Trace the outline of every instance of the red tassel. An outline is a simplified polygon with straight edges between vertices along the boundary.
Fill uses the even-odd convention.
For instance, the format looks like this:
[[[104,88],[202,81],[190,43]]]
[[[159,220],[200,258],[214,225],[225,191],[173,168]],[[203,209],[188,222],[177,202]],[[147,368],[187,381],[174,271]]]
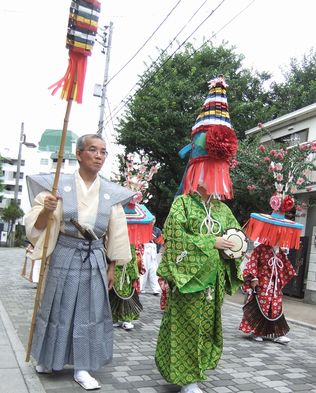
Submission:
[[[191,159],[190,164],[185,176],[183,192],[185,194],[196,191],[201,181],[205,185],[207,193],[210,195],[215,195],[223,200],[233,198],[233,189],[229,171],[229,163],[225,160],[214,160],[207,157],[201,157],[197,160]]]
[[[87,57],[79,53],[73,51],[69,51],[69,58],[68,67],[64,76],[64,77],[51,86],[50,85],[49,89],[53,89],[52,94],[53,95],[62,87],[61,97],[69,101],[71,98],[79,103],[82,103],[83,90],[87,64]],[[75,89],[73,92],[74,85],[76,83]]]
[[[130,243],[136,246],[140,244],[148,243],[148,242],[152,240],[152,223],[148,223],[150,224],[128,224],[128,231]]]
[[[251,217],[248,223],[246,230],[246,234],[251,240],[255,241],[259,241],[260,243],[274,247],[274,246],[278,246],[287,248],[292,249],[292,248],[299,249],[301,232],[301,228],[294,228],[271,224],[266,222],[263,222],[252,217]]]

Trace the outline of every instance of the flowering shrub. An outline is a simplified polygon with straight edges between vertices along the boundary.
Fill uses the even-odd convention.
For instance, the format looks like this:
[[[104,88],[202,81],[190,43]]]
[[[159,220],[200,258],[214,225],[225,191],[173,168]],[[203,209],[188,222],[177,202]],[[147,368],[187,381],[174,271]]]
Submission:
[[[147,203],[152,197],[148,190],[149,183],[152,179],[159,169],[160,163],[150,166],[148,157],[144,154],[141,158],[136,154],[129,153],[126,158],[126,167],[124,175],[125,180],[122,184],[133,191],[138,192],[134,198],[133,203],[139,203],[142,199],[144,203]]]
[[[315,170],[314,157],[314,153],[316,150],[316,141],[293,146],[289,146],[282,143],[278,143],[274,141],[270,141],[265,144],[259,142],[263,134],[262,133],[254,138],[249,137],[244,140],[239,142],[239,147],[236,159],[238,164],[231,165],[231,175],[235,192],[235,207],[239,209],[242,217],[245,221],[248,214],[253,211],[269,213],[272,207],[273,212],[285,213],[291,211],[294,207],[298,207],[297,214],[305,208],[295,201],[295,193],[299,190],[304,190],[309,193],[312,190],[310,178],[311,172]]]

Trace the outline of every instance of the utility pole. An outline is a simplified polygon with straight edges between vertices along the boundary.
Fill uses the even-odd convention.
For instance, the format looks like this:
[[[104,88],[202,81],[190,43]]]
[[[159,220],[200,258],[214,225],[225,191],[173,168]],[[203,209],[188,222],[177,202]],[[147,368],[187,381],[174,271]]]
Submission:
[[[15,186],[14,193],[14,201],[18,206],[18,199],[19,187],[20,175],[21,159],[22,149],[22,145],[25,141],[24,126],[24,122],[22,122],[21,125],[20,137],[19,142],[19,147],[17,163],[16,176]]]
[[[106,56],[105,62],[104,77],[103,81],[101,97],[100,114],[97,134],[102,136],[104,130],[104,120],[105,110],[106,94],[107,86],[109,70],[110,57],[112,38],[113,28],[113,24],[111,21],[108,27],[109,28],[109,32],[107,35],[107,27],[106,25],[103,31],[103,43],[101,44],[103,48],[102,53],[106,53],[105,54]],[[106,48],[106,52],[105,52],[105,48]]]
[[[18,155],[16,170],[15,184],[14,193],[14,202],[17,207],[19,206],[19,197],[18,199],[20,180],[20,173],[22,157],[22,145],[24,145],[31,148],[35,148],[36,144],[30,142],[26,142],[26,136],[24,133],[24,122],[22,122],[21,125],[19,144],[19,148]],[[10,237],[9,242],[10,246],[13,246],[15,241],[15,234],[16,220],[12,220],[12,230],[10,234]]]
[[[20,137],[19,142],[19,147],[17,163],[16,176],[15,186],[14,191],[14,200],[17,206],[18,204],[18,196],[19,190],[20,176],[20,172],[22,156],[22,145],[24,145],[27,147],[32,148],[36,148],[36,144],[35,144],[31,142],[26,142],[26,136],[24,133],[24,122],[22,122],[21,125]]]

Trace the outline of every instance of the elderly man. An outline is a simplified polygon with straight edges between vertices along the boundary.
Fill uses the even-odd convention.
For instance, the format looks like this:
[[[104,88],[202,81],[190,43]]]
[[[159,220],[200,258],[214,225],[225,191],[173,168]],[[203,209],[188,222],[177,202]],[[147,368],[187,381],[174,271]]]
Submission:
[[[99,382],[88,373],[98,369],[111,361],[113,348],[113,334],[111,310],[109,303],[108,291],[112,288],[115,263],[126,264],[131,258],[126,219],[122,206],[132,198],[133,193],[100,177],[99,173],[105,161],[107,154],[105,142],[99,135],[88,134],[79,138],[77,142],[76,155],[80,168],[72,175],[60,175],[57,198],[48,192],[52,189],[53,175],[36,175],[28,178],[29,193],[35,197],[32,208],[25,217],[27,237],[34,246],[33,258],[41,257],[46,228],[51,215],[52,217],[51,235],[48,250],[50,258],[43,298],[37,316],[31,354],[36,359],[38,364],[36,368],[38,372],[49,372],[62,369],[66,365],[74,365],[74,380],[87,390],[100,389]]]

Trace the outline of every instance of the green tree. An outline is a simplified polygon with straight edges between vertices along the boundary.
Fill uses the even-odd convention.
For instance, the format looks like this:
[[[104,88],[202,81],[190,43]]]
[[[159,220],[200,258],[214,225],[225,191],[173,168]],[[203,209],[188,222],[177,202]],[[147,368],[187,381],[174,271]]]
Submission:
[[[290,59],[289,67],[283,71],[284,82],[280,83],[272,83],[271,87],[272,99],[273,104],[271,108],[272,116],[270,120],[272,119],[299,109],[305,106],[307,106],[316,102],[316,51],[312,48],[308,53],[303,56],[301,60],[294,58]]]
[[[189,43],[181,53],[177,53],[171,58],[164,54],[158,61],[141,76],[138,90],[128,104],[126,112],[116,129],[118,135],[117,142],[126,147],[126,155],[134,152],[147,155],[152,165],[160,162],[161,168],[150,184],[150,191],[154,196],[149,204],[160,225],[164,221],[182,177],[186,163],[179,158],[178,151],[190,141],[191,128],[207,95],[208,90],[207,81],[223,73],[229,86],[227,93],[228,97],[230,114],[233,126],[240,139],[244,138],[244,131],[254,126],[260,121],[265,121],[269,120],[270,97],[263,87],[270,77],[268,73],[256,73],[242,67],[243,56],[235,53],[235,48],[224,43],[217,47],[209,45],[197,50]]]
[[[8,233],[9,245],[14,244],[15,239],[12,239],[12,234],[14,233],[13,231],[16,220],[23,217],[25,215],[24,214],[23,210],[19,207],[15,201],[12,201],[7,207],[2,210],[2,219],[9,224]]]

